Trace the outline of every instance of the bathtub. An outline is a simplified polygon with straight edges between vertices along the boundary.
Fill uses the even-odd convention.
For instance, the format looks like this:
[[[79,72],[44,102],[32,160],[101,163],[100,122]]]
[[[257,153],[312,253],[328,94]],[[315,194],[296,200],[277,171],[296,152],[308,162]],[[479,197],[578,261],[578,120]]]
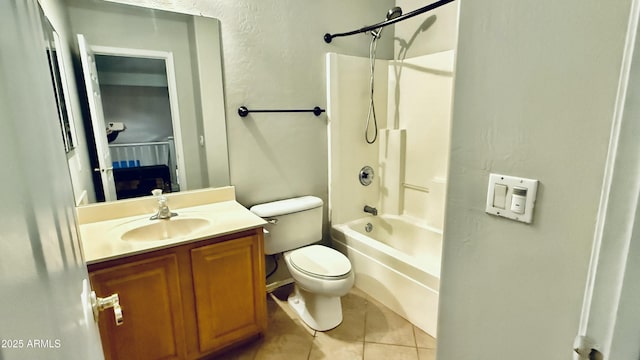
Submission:
[[[331,229],[331,236],[334,247],[348,256],[355,271],[355,286],[434,337],[437,337],[437,317],[442,241],[442,232],[417,224],[402,216],[383,215],[363,218],[343,224],[334,224]],[[367,223],[371,225],[369,232]]]

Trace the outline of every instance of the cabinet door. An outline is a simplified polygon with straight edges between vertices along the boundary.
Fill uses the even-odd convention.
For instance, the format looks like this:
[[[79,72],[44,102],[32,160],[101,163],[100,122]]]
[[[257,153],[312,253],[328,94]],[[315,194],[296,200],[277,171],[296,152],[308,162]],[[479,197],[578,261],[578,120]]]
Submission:
[[[112,312],[106,311],[100,313],[99,326],[106,359],[181,359],[185,357],[186,347],[178,273],[177,258],[174,254],[128,263],[96,271],[90,274],[91,283],[98,296],[103,297],[115,293],[119,294],[124,323],[120,326],[115,325]]]
[[[192,266],[195,296],[197,322],[200,352],[205,352],[215,350],[263,331],[266,323],[266,297],[263,261],[262,239],[258,236],[252,236],[232,240],[202,247],[191,250]]]

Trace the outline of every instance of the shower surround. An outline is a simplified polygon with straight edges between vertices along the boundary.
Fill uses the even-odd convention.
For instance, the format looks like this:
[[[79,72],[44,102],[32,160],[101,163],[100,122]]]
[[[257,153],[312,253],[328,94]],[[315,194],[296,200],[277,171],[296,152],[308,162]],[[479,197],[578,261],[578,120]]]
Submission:
[[[372,145],[366,144],[364,131],[369,99],[369,59],[335,54],[327,54],[327,103],[329,154],[329,207],[333,245],[351,258],[356,274],[356,286],[433,336],[437,334],[437,315],[444,204],[449,146],[454,55],[452,50],[399,61],[375,60],[375,104],[378,115],[379,139]],[[358,176],[360,169],[368,165],[375,170],[373,183],[368,186],[361,185]],[[375,217],[362,211],[365,205],[376,206],[379,215]],[[373,227],[371,233],[364,229]]]

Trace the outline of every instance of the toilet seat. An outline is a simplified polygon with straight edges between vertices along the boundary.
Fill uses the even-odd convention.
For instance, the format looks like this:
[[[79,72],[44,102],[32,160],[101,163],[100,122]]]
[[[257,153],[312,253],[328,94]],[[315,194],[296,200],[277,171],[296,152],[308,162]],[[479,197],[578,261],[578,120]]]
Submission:
[[[331,280],[335,280],[342,279],[349,276],[351,272],[351,264],[347,257],[338,251],[328,247],[320,245],[312,245],[291,251],[288,255],[289,261],[292,267],[304,274],[316,278]]]

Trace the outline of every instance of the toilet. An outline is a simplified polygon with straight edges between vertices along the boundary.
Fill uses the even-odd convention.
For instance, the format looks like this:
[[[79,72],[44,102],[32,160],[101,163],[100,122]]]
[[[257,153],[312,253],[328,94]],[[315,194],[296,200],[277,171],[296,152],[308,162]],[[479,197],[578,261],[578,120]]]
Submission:
[[[256,205],[250,208],[252,212],[266,220],[264,248],[267,255],[282,253],[289,272],[294,281],[295,287],[287,302],[305,323],[311,328],[318,331],[325,331],[337,327],[342,321],[341,296],[345,296],[354,285],[354,275],[349,259],[341,253],[326,246],[313,244],[322,240],[322,231],[323,201],[319,198],[311,196],[299,197]]]

